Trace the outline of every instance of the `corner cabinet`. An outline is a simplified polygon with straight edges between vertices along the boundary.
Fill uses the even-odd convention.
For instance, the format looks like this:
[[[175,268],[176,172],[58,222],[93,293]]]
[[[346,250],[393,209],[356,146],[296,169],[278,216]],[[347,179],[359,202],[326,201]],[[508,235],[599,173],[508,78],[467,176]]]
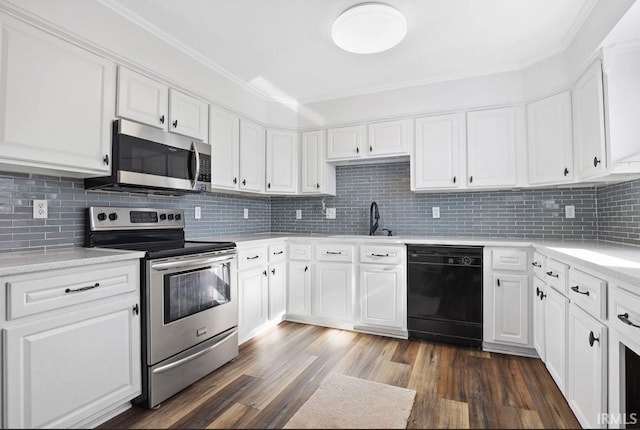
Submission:
[[[326,132],[322,130],[315,131],[305,132],[301,134],[301,140],[300,193],[306,195],[318,194],[321,195],[336,195],[336,175],[335,166],[326,162],[327,154]]]
[[[533,184],[554,184],[574,181],[573,168],[573,155],[571,99],[571,94],[568,90],[559,94],[536,101],[527,105],[528,157],[528,183]]]
[[[3,278],[7,291],[7,321],[3,322],[3,424],[3,428],[29,428],[52,427],[62,428],[94,426],[127,407],[130,401],[141,393],[140,316],[139,280],[140,272],[138,260],[124,261],[14,275]]]
[[[0,78],[0,169],[12,171],[32,171],[51,174],[79,177],[99,176],[110,173],[111,121],[114,110],[115,78],[115,67],[112,62],[7,16],[0,14]]]
[[[578,178],[583,179],[592,178],[607,172],[607,161],[605,131],[604,100],[602,64],[599,60],[592,64],[576,83],[574,90],[574,119],[576,150],[576,167]]]
[[[240,190],[249,191],[259,193],[264,192],[265,186],[265,129],[255,123],[242,119],[240,122],[240,139],[239,143],[240,163]]]
[[[412,183],[412,190],[420,190],[454,188],[459,188],[465,181],[460,172],[460,157],[462,156],[458,114],[451,114],[419,118],[415,122],[415,145],[413,155],[411,159]]]
[[[296,194],[298,186],[298,133],[293,131],[268,129],[266,136],[266,192],[272,194]]]
[[[467,140],[468,174],[467,183],[469,188],[496,187],[505,187],[517,185],[517,179],[516,168],[517,164],[516,151],[515,107],[504,108],[467,112]]]

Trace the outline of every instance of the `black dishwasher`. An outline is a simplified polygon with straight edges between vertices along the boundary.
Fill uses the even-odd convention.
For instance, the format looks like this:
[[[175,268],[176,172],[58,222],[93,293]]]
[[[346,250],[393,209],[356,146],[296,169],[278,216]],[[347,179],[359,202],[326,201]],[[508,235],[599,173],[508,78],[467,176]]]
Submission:
[[[483,248],[471,246],[444,246],[408,245],[408,304],[407,308],[409,337],[476,347],[482,347],[482,258]]]

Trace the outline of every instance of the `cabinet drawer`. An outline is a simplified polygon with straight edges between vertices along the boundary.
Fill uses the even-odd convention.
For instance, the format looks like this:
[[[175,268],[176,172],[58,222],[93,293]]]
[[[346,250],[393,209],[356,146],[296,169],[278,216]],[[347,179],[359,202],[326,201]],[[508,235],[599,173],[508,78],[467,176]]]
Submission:
[[[534,273],[541,279],[546,279],[545,269],[546,271],[546,256],[537,252],[534,252],[533,255],[532,265]]]
[[[286,243],[281,243],[277,244],[268,246],[269,262],[274,263],[284,261],[286,257]]]
[[[640,343],[640,296],[626,289],[616,286],[610,289],[609,303],[610,327],[618,331],[636,343]],[[629,287],[629,290],[633,288],[637,291],[638,287]]]
[[[571,300],[593,316],[602,319],[606,319],[606,294],[607,282],[603,280],[573,268],[569,269],[569,296]]]
[[[307,244],[289,244],[289,258],[293,260],[303,260],[308,261],[311,257],[311,246]]]
[[[555,260],[548,258],[546,261],[545,275],[545,279],[547,283],[558,291],[568,296],[567,280],[568,282],[568,266]]]
[[[395,246],[396,247],[384,246],[361,246],[360,251],[360,262],[365,263],[390,264],[400,264],[402,261],[402,256],[406,251],[405,247]]]
[[[332,261],[353,262],[353,246],[349,245],[337,244],[329,244],[325,245],[316,245],[316,259],[320,261]]]
[[[238,251],[238,270],[242,270],[250,268],[257,267],[268,264],[268,251],[266,246],[264,247],[258,247],[252,248],[242,249]]]
[[[138,290],[139,286],[140,269],[139,260],[133,260],[116,263],[93,265],[18,275],[6,278],[7,304],[7,319],[13,319],[61,308]]]
[[[492,252],[492,268],[495,270],[504,270],[526,272],[527,270],[527,250],[505,249],[494,249]]]

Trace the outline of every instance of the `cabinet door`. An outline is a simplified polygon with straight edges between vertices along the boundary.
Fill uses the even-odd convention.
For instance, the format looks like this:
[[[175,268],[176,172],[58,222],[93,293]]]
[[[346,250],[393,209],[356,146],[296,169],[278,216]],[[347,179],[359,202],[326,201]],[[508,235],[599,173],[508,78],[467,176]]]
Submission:
[[[297,177],[298,165],[298,139],[297,132],[273,130],[267,130],[266,157],[266,192],[295,194],[297,190],[298,176]]]
[[[360,318],[362,323],[372,325],[395,328],[404,328],[406,324],[406,288],[404,272],[402,266],[366,265],[360,265]]]
[[[524,345],[529,345],[529,299],[528,277],[524,275],[493,274],[493,307],[494,313],[493,317],[494,341],[506,342]]]
[[[266,268],[259,268],[238,273],[239,318],[238,325],[239,337],[241,341],[251,335],[251,332],[267,322],[268,322],[268,308],[269,304],[268,289],[268,273]]]
[[[414,186],[415,190],[435,188],[455,188],[465,181],[460,177],[459,168],[460,149],[458,119],[458,115],[450,114],[416,119],[415,153],[412,159],[412,170],[414,177]]]
[[[569,91],[564,92],[527,105],[528,154],[529,172],[529,184],[561,183],[573,180],[573,158],[571,100],[571,95]]]
[[[389,121],[371,124],[368,127],[368,152],[369,156],[396,155],[408,155],[408,127],[407,120],[399,120],[395,121]]]
[[[363,142],[363,131],[361,126],[349,126],[329,129],[327,133],[328,138],[327,145],[327,159],[331,160],[338,159],[356,159],[361,157],[365,154]]]
[[[545,300],[545,355],[546,359],[545,363],[549,372],[552,376],[560,390],[564,395],[566,391],[567,326],[568,300],[553,288],[547,288]]]
[[[545,306],[546,284],[535,275],[533,279],[533,344],[538,354],[542,361],[545,361]]]
[[[173,89],[169,89],[169,131],[179,134],[191,137],[207,142],[208,138],[208,104],[202,101]]]
[[[128,298],[104,305],[100,305],[4,329],[5,391],[5,426],[9,428],[27,428],[46,427],[69,428],[119,402],[124,403],[141,393],[140,318],[132,309],[138,303],[136,298]]]
[[[577,306],[571,304],[569,312],[569,341],[568,380],[569,384],[568,393],[568,402],[583,428],[602,428],[607,427],[598,421],[599,414],[607,412],[606,379],[606,364],[607,350],[606,327]]]
[[[515,186],[517,181],[516,170],[516,145],[515,122],[515,110],[512,106],[508,108],[492,109],[467,113],[467,143],[468,165],[468,187],[488,187]]]
[[[302,194],[335,194],[335,166],[329,165],[326,161],[326,134],[324,130],[315,131],[302,133],[301,152],[301,185],[300,190]]]
[[[117,95],[116,116],[128,119],[149,125],[160,129],[167,130],[167,126],[169,122],[168,111],[168,86],[147,77],[120,66],[118,68],[118,82]]]
[[[607,166],[604,117],[603,83],[601,62],[598,60],[591,66],[577,82],[574,91],[574,112],[575,142],[577,155],[576,164],[577,174],[580,179],[591,178],[607,171]]]
[[[316,266],[316,279],[314,285],[316,290],[314,314],[320,317],[328,318],[338,320],[351,320],[353,316],[353,265],[349,263],[318,263]]]
[[[64,172],[71,176],[91,176],[110,174],[111,121],[115,105],[115,66],[111,62],[8,17],[3,16],[0,37],[0,164],[7,166],[25,166]]]
[[[211,164],[212,162],[211,175],[212,187],[235,190],[239,189],[239,133],[240,121],[239,116],[223,110],[212,107],[210,110],[210,137],[209,142],[211,146],[212,155]]]
[[[269,319],[272,320],[282,317],[286,310],[286,262],[275,264],[271,264],[269,268]]]
[[[240,189],[243,190],[257,192],[263,192],[265,179],[265,130],[261,127],[249,121],[241,120],[240,125]]]
[[[311,267],[309,262],[304,261],[289,261],[289,277],[287,286],[288,292],[288,313],[299,315],[311,315]]]

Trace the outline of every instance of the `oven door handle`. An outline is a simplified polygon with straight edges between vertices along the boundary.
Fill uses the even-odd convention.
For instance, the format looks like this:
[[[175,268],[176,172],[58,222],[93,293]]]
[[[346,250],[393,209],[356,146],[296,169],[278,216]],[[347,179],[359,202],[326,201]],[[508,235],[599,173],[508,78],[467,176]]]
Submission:
[[[200,173],[200,156],[195,142],[192,142],[191,147],[195,157],[195,163],[196,165],[194,177],[192,181],[192,190],[195,190],[197,185],[198,180]]]
[[[222,263],[233,260],[235,257],[235,255],[231,256],[226,256],[209,258],[195,259],[184,260],[168,262],[156,263],[152,263],[150,266],[152,270],[161,271],[170,269],[183,268],[190,268],[196,266],[205,265],[215,263]]]
[[[199,357],[208,353],[214,349],[220,346],[223,342],[227,341],[230,337],[237,333],[237,330],[232,330],[219,340],[215,344],[208,347],[207,348],[192,355],[181,359],[177,361],[158,368],[153,370],[152,373],[156,374],[165,372],[182,365]]]

